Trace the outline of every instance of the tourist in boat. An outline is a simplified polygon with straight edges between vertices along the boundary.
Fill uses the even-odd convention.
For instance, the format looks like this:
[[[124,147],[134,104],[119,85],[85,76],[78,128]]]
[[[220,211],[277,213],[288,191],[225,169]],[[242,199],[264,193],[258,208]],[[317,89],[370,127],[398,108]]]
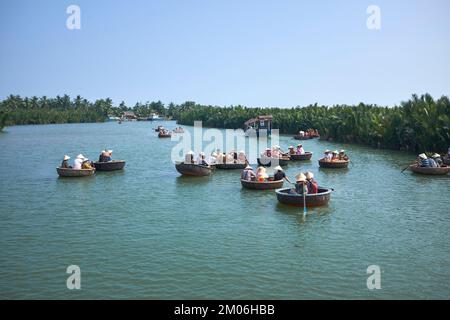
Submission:
[[[280,158],[281,156],[281,155],[280,151],[279,146],[274,146],[272,149],[272,158]]]
[[[314,180],[314,176],[312,172],[308,172],[305,174],[306,180],[306,185],[308,192],[308,194],[316,194],[318,191],[318,183]]]
[[[60,168],[72,168],[72,166],[70,166],[68,160],[71,158],[67,155],[65,155],[61,164]]]
[[[336,150],[332,152],[332,156],[331,161],[335,161],[339,160],[339,152]]]
[[[105,150],[103,151],[102,151],[99,157],[99,162],[108,162],[112,161],[112,150]]]
[[[264,182],[267,178],[268,180],[268,175],[265,167],[258,167],[257,170],[256,174],[258,182]]]
[[[295,187],[292,191],[293,193],[300,194],[307,194],[308,191],[306,185],[306,176],[302,173],[301,173],[296,176],[296,180]]]
[[[199,156],[197,160],[197,164],[205,166],[209,166],[209,164],[206,160],[205,158],[205,154],[204,152],[200,152]]]
[[[288,151],[289,149],[289,154],[291,155],[295,155],[296,153],[296,152],[293,146],[289,146]]]
[[[216,161],[214,161],[218,164],[222,164],[223,162],[223,158],[222,153],[220,149],[216,149]]]
[[[85,157],[81,154],[79,154],[74,161],[73,169],[80,170],[82,169],[82,165],[84,158]]]
[[[211,156],[210,157],[210,164],[216,164],[217,162],[217,154],[216,152],[212,152]]]
[[[249,165],[247,165],[245,169],[242,171],[241,175],[241,179],[245,180],[246,181],[252,181],[256,180],[257,176],[253,170],[253,168]]]
[[[345,150],[340,150],[338,156],[338,160],[348,161],[346,160],[348,160],[348,156],[345,154]]]
[[[431,158],[432,158],[436,165],[436,167],[442,167],[443,165],[443,161],[440,155],[436,153],[434,154],[433,154]]]
[[[272,156],[272,150],[270,148],[266,148],[265,152],[263,154],[264,157],[271,158]]]
[[[323,160],[329,162],[331,162],[332,158],[332,154],[330,150],[329,151],[328,149],[324,151],[324,156]]]
[[[297,147],[297,155],[300,155],[305,154],[304,148],[303,148],[302,144],[298,144]]]
[[[431,166],[430,161],[427,156],[423,153],[418,156],[418,162],[420,167],[429,167]]]
[[[274,177],[274,181],[279,181],[284,179],[290,183],[292,184],[292,183],[286,175],[284,171],[281,167],[282,166],[277,166],[274,168],[275,172]]]
[[[299,135],[300,137],[304,137],[305,136],[305,132],[303,131],[299,131]]]
[[[93,168],[88,158],[83,158],[82,164],[81,167],[83,169],[91,169]]]
[[[247,159],[244,151],[242,150],[241,150],[238,155],[237,163],[243,164],[247,163]]]
[[[185,158],[185,163],[188,164],[193,164],[194,162],[194,152],[192,151],[190,151],[186,153]]]

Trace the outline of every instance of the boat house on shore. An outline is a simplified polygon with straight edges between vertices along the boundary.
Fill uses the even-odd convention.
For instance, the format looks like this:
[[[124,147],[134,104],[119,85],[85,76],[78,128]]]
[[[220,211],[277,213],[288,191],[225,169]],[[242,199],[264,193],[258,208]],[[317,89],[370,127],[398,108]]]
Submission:
[[[264,130],[267,132],[267,136],[271,135],[273,116],[271,115],[260,115],[260,116],[248,120],[244,123],[246,136],[250,136],[256,134],[257,138],[258,136],[259,138],[260,130]]]

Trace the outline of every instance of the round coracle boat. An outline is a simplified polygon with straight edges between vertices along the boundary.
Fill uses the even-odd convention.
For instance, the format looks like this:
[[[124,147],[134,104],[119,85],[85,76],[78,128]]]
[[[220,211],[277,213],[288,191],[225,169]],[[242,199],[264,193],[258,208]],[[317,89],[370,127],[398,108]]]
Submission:
[[[289,164],[290,158],[289,156],[284,156],[281,158],[271,158],[265,157],[257,158],[258,165],[263,166],[269,167],[274,166],[280,165],[281,166],[285,166]]]
[[[290,159],[293,161],[306,161],[311,160],[313,153],[311,152],[306,152],[303,154],[292,154],[290,155]]]
[[[244,163],[217,163],[214,165],[216,169],[225,170],[236,170],[238,169],[243,170],[246,166],[246,164]]]
[[[447,167],[422,167],[415,165],[410,165],[410,167],[409,167],[411,171],[418,174],[429,175],[446,175],[449,171],[450,173],[450,167],[446,166]]]
[[[94,174],[96,170],[95,168],[89,169],[80,169],[66,168],[62,168],[58,167],[57,169],[56,167],[57,172],[60,177],[83,177],[90,176]]]
[[[284,180],[270,181],[258,182],[260,181],[250,181],[241,179],[241,183],[242,187],[248,189],[261,190],[265,190],[278,189],[282,187],[284,182]]]
[[[280,189],[276,190],[277,198],[279,202],[288,205],[293,206],[304,207],[304,198],[302,194],[295,193],[295,189],[289,188]],[[313,207],[326,205],[330,200],[333,189],[329,188],[319,187],[318,189],[318,193],[314,194],[306,194],[305,199],[306,207]]]
[[[319,166],[322,168],[347,168],[349,164],[350,160],[340,160],[326,161],[323,159],[321,159],[317,162],[319,162]]]
[[[171,137],[171,133],[162,133],[161,130],[158,134],[158,137],[161,138],[169,138]]]
[[[307,140],[315,138],[312,136],[305,136],[295,135],[293,138],[296,140]]]
[[[182,162],[180,163],[176,163],[175,166],[176,169],[180,174],[190,176],[206,176],[210,175],[212,171],[212,167],[210,166],[199,165],[194,163],[195,164],[186,163]]]
[[[126,162],[122,160],[112,160],[114,161],[102,162],[94,162],[94,165],[97,171],[109,171],[122,170],[125,166]]]

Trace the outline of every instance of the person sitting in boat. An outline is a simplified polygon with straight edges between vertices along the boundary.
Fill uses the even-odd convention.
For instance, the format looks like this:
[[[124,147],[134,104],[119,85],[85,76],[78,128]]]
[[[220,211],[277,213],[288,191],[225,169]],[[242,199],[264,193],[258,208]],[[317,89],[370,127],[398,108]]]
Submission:
[[[241,179],[245,180],[246,181],[252,181],[256,180],[257,176],[253,170],[253,168],[249,165],[248,164],[242,172],[241,175]]]
[[[188,164],[193,164],[194,162],[194,152],[192,151],[190,151],[186,153],[185,158],[185,163]]]
[[[433,159],[436,165],[436,167],[442,167],[443,165],[443,161],[440,155],[436,153],[434,153],[431,158]]]
[[[298,144],[297,147],[297,155],[300,155],[305,154],[304,148],[303,148],[302,144]]]
[[[70,166],[68,160],[71,158],[67,155],[65,155],[61,164],[60,168],[72,168],[72,166]]]
[[[270,148],[266,148],[265,152],[263,154],[264,157],[271,158],[272,156],[272,150]]]
[[[308,191],[306,185],[306,176],[302,173],[301,173],[297,175],[296,178],[295,188],[291,190],[292,193],[299,194],[307,194]]]
[[[331,162],[332,158],[332,154],[330,150],[329,151],[328,149],[324,151],[324,156],[323,160],[329,162]]]
[[[331,161],[335,161],[339,160],[339,152],[336,150],[332,152],[332,156]]]
[[[427,156],[423,153],[419,155],[418,162],[420,167],[429,167],[431,166],[430,161]]]
[[[299,135],[300,137],[304,137],[305,136],[305,132],[303,131],[299,131]]]
[[[296,152],[293,146],[289,146],[288,150],[290,151],[288,151],[289,155],[295,155],[296,153]]]
[[[93,168],[91,164],[91,163],[88,158],[84,158],[82,164],[81,168],[84,169],[91,169]]]
[[[308,192],[308,194],[316,194],[318,191],[318,183],[314,180],[314,176],[312,172],[308,172],[305,174],[306,180],[306,185]]]
[[[347,161],[348,160],[348,156],[345,154],[345,150],[340,150],[338,155],[338,159],[341,160]]]
[[[204,152],[200,152],[199,156],[197,160],[197,164],[205,166],[209,166],[209,164],[206,160],[205,158],[205,154]]]
[[[243,164],[247,163],[247,159],[244,151],[242,150],[241,150],[238,155],[238,157],[237,162],[241,164]]]
[[[212,153],[209,160],[210,164],[216,164],[217,162],[217,154],[216,152],[212,152]]]
[[[272,154],[272,158],[280,158],[281,156],[280,150],[277,148],[279,148],[278,146],[274,146],[272,149],[271,156]]]
[[[73,169],[80,170],[82,169],[82,165],[84,158],[85,157],[81,154],[79,154],[74,161]]]
[[[286,175],[284,171],[281,166],[277,166],[274,168],[275,172],[274,177],[274,181],[279,181],[284,179],[290,183],[292,183]]]
[[[260,182],[264,182],[267,178],[268,180],[268,175],[265,167],[258,167],[257,170],[256,174],[257,180]]]

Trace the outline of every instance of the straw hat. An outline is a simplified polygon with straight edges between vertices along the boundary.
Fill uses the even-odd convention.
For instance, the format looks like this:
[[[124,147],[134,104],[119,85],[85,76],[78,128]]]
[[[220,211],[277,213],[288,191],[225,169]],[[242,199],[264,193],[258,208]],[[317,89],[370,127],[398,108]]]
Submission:
[[[440,157],[440,155],[436,153],[432,155],[432,158],[436,158]]]
[[[336,150],[331,153],[335,154],[338,154],[338,151]]]
[[[191,149],[189,152],[186,153],[189,155],[194,155],[194,153]]]
[[[283,171],[282,167],[281,166],[277,166],[273,169],[276,171]]]
[[[293,146],[289,146],[288,150],[289,149],[294,149],[294,147]]]
[[[332,152],[328,149],[327,149],[323,152],[325,153],[329,153]]]
[[[204,156],[206,154],[204,152],[200,152],[200,156]]]
[[[423,153],[418,155],[420,156],[419,157],[422,159],[427,159],[427,156]]]
[[[85,162],[89,160],[88,158],[83,158],[83,162]]]
[[[214,152],[210,155],[213,157],[217,157],[217,153],[215,152]]]
[[[68,160],[71,158],[67,155],[65,155],[63,159],[64,160]]]
[[[247,170],[254,169],[249,165],[248,165],[244,168]]]
[[[245,152],[246,151],[243,150],[239,151],[239,154],[245,154]]]
[[[338,152],[341,153],[345,153],[345,150],[342,149]]]
[[[306,178],[306,176],[302,173],[298,174],[296,177],[296,181],[299,182],[304,182]]]
[[[79,154],[76,158],[82,160],[86,158],[81,154]]]
[[[314,178],[314,176],[312,172],[307,172],[306,175],[306,179],[308,179],[309,180]]]
[[[107,150],[108,153],[111,154],[113,153],[113,150]]]
[[[271,149],[270,148],[266,148],[266,151],[271,151]]]

